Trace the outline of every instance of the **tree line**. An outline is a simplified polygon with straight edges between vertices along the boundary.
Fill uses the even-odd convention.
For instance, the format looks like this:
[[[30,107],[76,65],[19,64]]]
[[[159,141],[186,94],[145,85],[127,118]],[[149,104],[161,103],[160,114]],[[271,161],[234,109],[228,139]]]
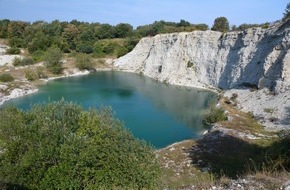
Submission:
[[[154,23],[137,27],[135,30],[132,25],[125,23],[120,23],[115,26],[108,24],[82,22],[77,20],[73,20],[69,22],[60,22],[58,19],[51,22],[37,21],[32,23],[20,21],[13,21],[6,19],[0,20],[0,38],[4,38],[9,39],[9,45],[13,48],[11,53],[19,52],[16,48],[27,48],[30,54],[41,54],[41,51],[45,51],[50,47],[58,47],[62,52],[67,53],[74,51],[89,54],[93,54],[100,57],[114,52],[117,57],[121,56],[132,50],[134,47],[142,37],[151,36],[164,33],[183,32],[189,32],[197,30],[205,31],[209,29],[208,24],[194,24],[182,19],[178,22],[155,21]],[[226,32],[230,31],[229,23],[226,17],[217,17],[211,29],[217,31]],[[259,27],[257,26],[267,27],[268,23],[263,24],[243,24],[239,26],[232,26],[230,30],[244,30],[251,27]],[[118,41],[110,40],[112,39],[122,39]]]
[[[125,39],[123,44],[120,45],[125,48],[120,50],[120,54],[124,54],[131,50],[142,37],[149,36],[157,35],[155,34],[199,30],[207,30],[208,26],[205,24],[191,24],[183,19],[178,23],[173,22],[157,21],[152,24],[137,27],[135,30],[132,25],[125,23],[120,23],[115,26],[108,24],[81,22],[73,19],[71,22],[62,22],[55,20],[51,22],[37,21],[32,23],[20,21],[12,21],[5,19],[0,21],[0,38],[9,38],[9,46],[17,48],[27,48],[30,54],[32,54],[38,51],[44,51],[50,47],[53,46],[60,48],[63,52],[67,53],[74,51],[84,53],[94,53],[98,55],[106,54],[110,53],[115,45],[119,43],[111,44],[105,39]]]

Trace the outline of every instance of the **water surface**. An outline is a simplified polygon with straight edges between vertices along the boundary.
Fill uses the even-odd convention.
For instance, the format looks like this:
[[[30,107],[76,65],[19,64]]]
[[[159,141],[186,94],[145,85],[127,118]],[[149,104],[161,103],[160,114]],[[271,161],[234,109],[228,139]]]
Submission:
[[[40,87],[38,92],[19,98],[8,101],[5,105],[9,104],[13,104],[23,109],[28,109],[32,104],[59,100],[63,98],[67,101],[72,101],[80,104],[85,108],[107,106],[111,106],[115,113],[117,118],[124,121],[126,127],[130,129],[135,137],[146,140],[157,148],[161,148],[176,142],[191,138],[197,138],[205,130],[205,126],[202,124],[201,117],[205,110],[216,98],[215,93],[192,88],[180,87],[161,83],[147,77],[132,73],[112,72],[99,72],[83,76],[58,79],[50,82]]]

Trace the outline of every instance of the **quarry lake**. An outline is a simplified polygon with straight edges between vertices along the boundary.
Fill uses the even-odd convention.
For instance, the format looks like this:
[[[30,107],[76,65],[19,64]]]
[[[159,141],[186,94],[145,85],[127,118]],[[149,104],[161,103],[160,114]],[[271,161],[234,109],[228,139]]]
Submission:
[[[217,94],[203,90],[170,85],[158,82],[150,78],[138,74],[106,71],[98,72],[83,76],[63,78],[51,81],[40,87],[38,92],[19,98],[8,101],[3,105],[13,104],[22,109],[29,109],[32,104],[60,100],[62,99],[80,104],[85,108],[94,107],[99,108],[105,106],[110,106],[114,112],[116,117],[124,122],[125,126],[138,138],[147,141],[157,148],[161,148],[176,142],[187,139],[199,137],[206,128],[202,123],[202,115],[209,106],[216,101]]]

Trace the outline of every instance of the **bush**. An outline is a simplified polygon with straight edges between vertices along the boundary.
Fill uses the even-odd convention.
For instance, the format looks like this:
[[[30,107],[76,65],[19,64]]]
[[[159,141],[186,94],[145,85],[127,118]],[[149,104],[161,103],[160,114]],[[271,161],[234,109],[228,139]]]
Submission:
[[[46,66],[50,72],[51,71],[54,74],[61,74],[63,69],[62,66],[61,60],[62,56],[62,53],[60,49],[58,48],[53,47],[48,49],[44,56],[44,61],[45,59]]]
[[[38,76],[38,78],[46,78],[47,77],[44,72],[44,68],[45,69],[43,66],[39,66],[36,68],[36,72]]]
[[[94,69],[93,64],[91,59],[92,59],[90,55],[84,54],[78,54],[76,57],[76,67],[81,70],[90,70]]]
[[[7,49],[6,52],[8,54],[12,54],[13,55],[22,53],[21,52],[19,48],[12,47],[12,48]]]
[[[0,184],[6,185],[10,189],[22,188],[29,189],[157,189],[159,182],[159,166],[153,149],[143,141],[136,140],[131,133],[122,126],[121,122],[113,118],[112,112],[108,109],[97,110],[93,109],[86,111],[77,105],[61,101],[42,105],[36,105],[30,110],[25,112],[14,107],[9,107],[3,108],[0,112],[0,150],[2,150],[0,160]]]
[[[44,61],[45,53],[45,52],[41,50],[39,50],[35,51],[32,55],[32,56],[35,61],[35,62],[39,62]]]
[[[8,73],[2,73],[4,74],[0,74],[0,81],[3,82],[12,82],[14,79],[12,75]]]
[[[203,119],[203,123],[207,125],[211,125],[212,124],[220,121],[224,121],[227,120],[227,117],[224,112],[224,109],[219,107],[215,107],[211,108],[205,115],[204,113]]]
[[[12,64],[15,66],[22,66],[31,65],[35,63],[34,59],[33,59],[29,57],[25,57],[22,59],[18,57],[15,57]]]
[[[229,23],[226,17],[217,17],[214,22],[214,24],[212,28],[212,30],[217,31],[224,32],[228,32],[229,30]]]
[[[27,80],[32,81],[33,81],[39,78],[37,73],[31,70],[26,70],[25,72],[25,76]]]

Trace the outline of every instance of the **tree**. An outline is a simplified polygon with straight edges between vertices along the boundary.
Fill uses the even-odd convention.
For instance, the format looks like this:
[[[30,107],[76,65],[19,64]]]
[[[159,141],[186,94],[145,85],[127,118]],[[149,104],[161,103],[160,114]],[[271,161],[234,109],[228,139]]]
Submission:
[[[121,24],[116,25],[115,29],[116,31],[116,36],[117,38],[121,38],[128,37],[131,33],[132,35],[133,30],[133,26],[129,25],[131,24],[123,23],[119,23]]]
[[[288,3],[286,7],[284,15],[283,20],[288,20],[286,19],[290,18],[290,3]]]
[[[109,24],[103,24],[99,26],[96,26],[95,29],[95,34],[98,39],[107,39],[114,38],[115,36],[115,28]]]
[[[60,74],[62,71],[62,64],[61,60],[62,56],[62,53],[60,49],[55,47],[52,47],[48,49],[44,57],[45,63],[46,63],[46,67],[53,73],[56,74]]]
[[[191,25],[190,22],[186,21],[183,19],[181,19],[179,23],[176,25],[179,27],[187,27]]]
[[[214,22],[214,24],[212,28],[211,29],[215,31],[226,32],[228,32],[230,27],[229,28],[229,23],[226,17],[217,17]]]
[[[136,140],[130,132],[124,128],[121,122],[113,118],[112,112],[108,109],[97,110],[93,109],[86,111],[78,105],[61,101],[42,105],[36,105],[30,110],[25,112],[14,107],[7,107],[0,110],[0,148],[1,152],[0,157],[0,185],[5,186],[9,189],[157,189],[159,176],[159,166],[153,149],[143,141]]]

